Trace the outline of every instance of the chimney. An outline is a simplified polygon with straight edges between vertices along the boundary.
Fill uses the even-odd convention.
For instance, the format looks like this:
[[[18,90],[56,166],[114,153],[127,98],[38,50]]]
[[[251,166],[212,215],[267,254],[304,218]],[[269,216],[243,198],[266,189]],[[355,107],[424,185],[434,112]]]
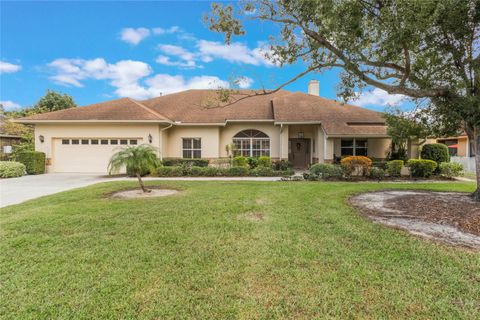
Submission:
[[[317,80],[310,80],[308,84],[308,94],[312,95],[319,96],[319,92],[320,88],[319,81]]]

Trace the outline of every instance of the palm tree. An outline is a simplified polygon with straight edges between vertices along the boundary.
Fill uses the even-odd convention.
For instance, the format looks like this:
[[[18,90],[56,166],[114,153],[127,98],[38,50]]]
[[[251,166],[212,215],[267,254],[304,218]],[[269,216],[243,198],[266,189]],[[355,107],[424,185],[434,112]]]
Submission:
[[[155,148],[146,144],[136,146],[128,146],[123,148],[111,156],[108,166],[109,174],[118,173],[122,167],[126,167],[130,172],[136,176],[143,192],[152,192],[145,187],[141,177],[142,173],[151,169],[158,165],[157,153]]]

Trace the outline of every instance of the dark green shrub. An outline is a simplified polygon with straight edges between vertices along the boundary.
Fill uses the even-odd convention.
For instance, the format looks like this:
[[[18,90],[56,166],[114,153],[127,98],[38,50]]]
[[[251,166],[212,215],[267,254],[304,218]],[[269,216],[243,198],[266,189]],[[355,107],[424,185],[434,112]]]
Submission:
[[[236,167],[248,167],[247,158],[242,156],[238,156],[233,158],[233,166]]]
[[[400,177],[402,168],[404,164],[404,161],[402,160],[393,160],[386,163],[386,171],[390,177]]]
[[[0,178],[9,178],[18,177],[22,176],[26,174],[26,168],[24,164],[19,162],[9,161],[0,161]]]
[[[128,165],[126,169],[126,174],[130,177],[134,177],[135,175],[132,171],[132,170]],[[149,175],[151,170],[149,169],[143,169],[141,173],[141,177],[143,177],[147,175]]]
[[[17,154],[17,161],[23,163],[26,168],[26,172],[29,174],[41,174],[45,173],[45,153],[41,152],[33,151],[25,151]]]
[[[372,167],[375,167],[380,168],[384,170],[388,169],[387,168],[387,162],[385,161],[380,160],[376,161],[372,161]]]
[[[193,159],[173,158],[166,158],[164,159],[163,160],[163,165],[166,166],[183,166],[190,167],[194,166],[201,167],[206,167],[210,164],[208,159]]]
[[[253,169],[257,167],[258,165],[258,158],[254,157],[248,157],[247,159],[247,163],[250,169]]]
[[[270,157],[266,156],[262,156],[258,158],[258,166],[262,167],[266,167],[271,168],[272,166],[272,162]]]
[[[437,168],[437,164],[436,162],[432,160],[422,159],[410,159],[407,163],[407,164],[410,169],[411,176],[416,177],[428,178],[429,177],[434,173],[436,168]]]
[[[251,171],[251,175],[255,176],[266,177],[276,176],[276,173],[271,167],[259,166],[258,167],[252,170]]]
[[[174,177],[183,176],[184,174],[184,168],[180,166],[161,166],[163,167],[159,167],[155,170],[157,171],[157,176],[162,177]]]
[[[292,168],[292,164],[287,160],[285,160],[281,159],[283,160],[278,160],[273,162],[272,166],[274,170],[283,171],[287,170],[291,168]]]
[[[444,163],[440,163],[440,174],[445,177],[450,178],[456,177],[462,175],[462,173],[463,169],[464,169],[462,164],[453,162],[442,162]]]
[[[449,162],[450,158],[448,148],[446,145],[437,143],[433,143],[435,144],[428,144],[423,146],[421,152],[421,158],[435,161],[437,164],[438,167],[440,163],[445,162]]]
[[[233,166],[235,167],[228,168],[226,171],[226,175],[229,176],[247,176],[249,175],[249,171],[248,167],[244,166]]]
[[[326,163],[317,163],[319,164],[315,164],[310,167],[310,172],[313,177],[310,178],[312,178],[317,177],[321,179],[342,179],[344,172],[344,168],[343,170],[342,166]]]
[[[371,178],[379,181],[384,179],[386,174],[385,170],[382,169],[377,167],[372,167],[370,171],[369,176]],[[395,159],[394,161],[396,161]]]

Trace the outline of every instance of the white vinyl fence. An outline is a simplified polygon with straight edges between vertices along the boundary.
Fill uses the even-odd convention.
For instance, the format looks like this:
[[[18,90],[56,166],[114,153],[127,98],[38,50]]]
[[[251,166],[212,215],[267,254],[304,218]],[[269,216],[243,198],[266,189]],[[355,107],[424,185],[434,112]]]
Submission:
[[[464,168],[464,171],[469,172],[475,173],[475,157],[451,157],[451,161],[454,162],[462,164]]]

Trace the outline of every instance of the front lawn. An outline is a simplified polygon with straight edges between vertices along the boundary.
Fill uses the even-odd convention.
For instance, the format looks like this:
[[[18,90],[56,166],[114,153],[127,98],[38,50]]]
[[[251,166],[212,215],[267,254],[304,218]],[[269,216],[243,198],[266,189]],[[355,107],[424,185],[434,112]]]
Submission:
[[[404,184],[291,182],[151,182],[147,184],[182,189],[181,193],[173,196],[140,200],[107,200],[103,195],[122,188],[136,186],[133,182],[108,183],[70,191],[2,209],[0,216],[0,319],[187,319],[231,319],[392,318],[444,318],[478,319],[480,315],[480,254],[419,239],[400,231],[373,224],[348,207],[345,200],[349,194],[388,187],[464,191],[474,191],[473,183]]]

